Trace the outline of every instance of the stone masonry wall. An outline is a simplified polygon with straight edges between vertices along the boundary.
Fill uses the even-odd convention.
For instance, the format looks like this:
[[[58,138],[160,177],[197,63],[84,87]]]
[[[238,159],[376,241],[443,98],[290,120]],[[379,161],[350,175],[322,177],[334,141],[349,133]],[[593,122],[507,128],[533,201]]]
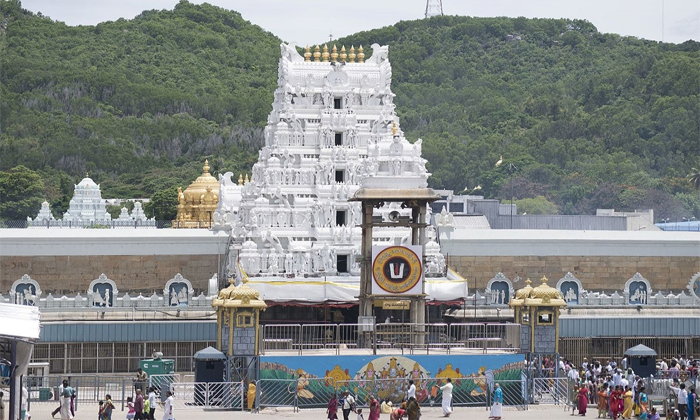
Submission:
[[[551,354],[555,352],[556,346],[556,326],[538,326],[540,325],[536,326],[535,325],[534,350],[535,353],[540,353]]]
[[[161,295],[166,282],[179,273],[191,282],[197,294],[201,291],[207,292],[208,281],[218,270],[219,255],[149,255],[137,256],[131,255],[113,256],[96,255],[92,256],[0,256],[0,293],[5,294],[9,293],[12,283],[26,274],[38,282],[45,297],[48,293],[57,294],[71,294],[77,292],[84,294],[91,282],[103,273],[116,282],[120,294],[127,292],[146,293],[150,294],[154,291]]]
[[[255,328],[249,327],[234,327],[233,350],[233,355],[255,355],[255,341],[256,333]]]
[[[530,331],[531,331],[528,325],[523,325],[520,330],[521,334],[521,338],[520,349],[524,351],[530,351],[531,339]]]
[[[626,281],[638,272],[650,282],[653,290],[687,291],[686,287],[694,274],[700,271],[700,257],[651,257],[607,256],[456,256],[449,255],[448,260],[449,265],[470,282],[470,288],[484,289],[487,283],[496,273],[501,272],[511,280],[517,275],[522,279],[530,278],[534,284],[539,284],[538,280],[545,274],[549,280],[548,284],[553,287],[569,271],[580,280],[587,291],[622,291]]]

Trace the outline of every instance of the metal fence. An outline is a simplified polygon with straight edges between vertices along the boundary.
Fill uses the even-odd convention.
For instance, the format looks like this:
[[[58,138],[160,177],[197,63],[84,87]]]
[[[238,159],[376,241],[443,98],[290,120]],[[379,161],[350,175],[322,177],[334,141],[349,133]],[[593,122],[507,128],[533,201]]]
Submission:
[[[104,400],[106,395],[109,394],[116,407],[124,407],[126,403],[126,398],[134,395],[134,384],[131,378],[123,376],[87,375],[72,375],[70,376],[26,376],[26,383],[28,394],[28,402],[30,409],[32,404],[40,404],[59,405],[58,389],[64,379],[69,381],[70,386],[75,390],[74,406],[77,411],[83,405],[93,406],[100,400]]]
[[[340,395],[347,390],[355,397],[358,407],[368,407],[371,395],[380,400],[390,400],[396,405],[405,400],[408,387],[408,378],[336,381],[331,378],[300,378],[296,379],[262,379],[257,382],[254,409],[277,407],[290,407],[294,409],[326,407],[332,395]],[[488,407],[493,404],[494,383],[499,383],[503,393],[503,405],[526,409],[532,404],[560,404],[568,408],[575,401],[574,386],[565,378],[531,378],[522,370],[519,379],[496,377],[486,375],[453,379],[452,406]],[[52,376],[48,377],[27,377],[30,405],[42,404],[58,407],[58,387],[63,379],[67,379],[76,391],[75,408],[92,407],[109,393],[118,411],[126,410],[126,397],[134,397],[135,383],[127,377],[81,376],[65,377]],[[243,382],[179,382],[179,376],[154,375],[149,383],[159,391],[171,390],[174,398],[174,406],[177,410],[210,409],[245,410],[247,406],[247,388]],[[431,407],[442,405],[442,391],[438,388],[446,383],[446,378],[415,378],[416,396],[421,406]]]
[[[94,407],[98,401],[107,399],[105,395],[109,394],[117,410],[125,411],[127,397],[134,397],[137,388],[146,390],[146,386],[153,386],[160,397],[164,401],[163,391],[169,390],[173,393],[175,407],[181,409],[191,408],[222,409],[242,409],[244,402],[244,385],[240,382],[204,383],[180,382],[181,376],[176,374],[173,375],[152,375],[146,383],[134,382],[132,378],[124,376],[83,375],[61,376],[26,376],[29,409],[34,405],[46,405],[58,407],[59,403],[58,391],[63,379],[67,380],[75,392],[74,406],[76,411],[86,407]]]
[[[122,221],[115,219],[114,220],[97,222],[91,221],[80,222],[57,220],[47,220],[38,222],[23,220],[4,220],[0,221],[0,229],[24,229],[28,228],[37,229],[101,229],[126,228],[150,228],[165,229],[173,227],[173,222],[164,220],[158,221]],[[204,228],[208,229],[212,224],[209,222],[188,222],[188,226],[180,226],[178,227],[199,228]]]
[[[244,385],[240,382],[191,382],[185,383],[181,382],[170,384],[170,390],[173,394],[174,406],[176,410],[191,409],[234,409],[243,410],[244,406]]]
[[[520,324],[504,323],[425,324],[381,323],[373,325],[352,324],[269,324],[262,326],[261,347],[263,354],[279,350],[296,351],[301,355],[306,350],[331,349],[338,355],[344,350],[356,348],[397,349],[410,352],[419,351],[441,351],[447,353],[455,349],[467,349],[481,351],[485,353],[490,350],[507,351],[519,351]]]
[[[371,395],[381,401],[389,399],[395,406],[405,400],[409,381],[405,378],[392,379],[335,381],[329,378],[315,379],[301,378],[297,380],[291,379],[263,379],[257,382],[255,409],[275,407],[291,407],[297,410],[303,408],[321,408],[326,407],[332,395],[340,397],[343,392],[348,391],[354,396],[358,407],[368,407]],[[454,378],[453,383],[452,406],[462,406],[489,407],[493,401],[493,384],[484,376],[476,378]],[[529,403],[529,399],[531,382],[523,375],[520,380],[509,379],[496,381],[500,384],[503,393],[504,405],[526,408]],[[423,378],[414,380],[416,387],[416,398],[422,406],[440,406],[442,402],[442,393],[438,388],[446,383],[445,378]]]

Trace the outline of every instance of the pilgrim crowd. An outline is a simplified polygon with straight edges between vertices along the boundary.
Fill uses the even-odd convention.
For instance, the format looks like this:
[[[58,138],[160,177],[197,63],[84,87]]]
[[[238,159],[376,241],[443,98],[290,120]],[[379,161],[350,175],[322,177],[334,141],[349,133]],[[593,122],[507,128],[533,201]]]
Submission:
[[[571,386],[569,397],[575,412],[582,416],[587,414],[589,404],[597,407],[597,418],[622,419],[659,420],[661,407],[650,407],[649,393],[671,395],[667,419],[676,420],[695,420],[699,418],[700,412],[695,386],[686,386],[686,382],[695,383],[698,375],[698,362],[691,357],[687,358],[680,357],[669,360],[660,360],[656,367],[655,382],[648,378],[642,378],[636,374],[625,356],[618,365],[612,358],[603,362],[595,360],[589,362],[585,357],[579,367],[563,358],[559,359],[557,368],[561,375],[566,375]],[[545,371],[554,372],[553,361],[545,359],[544,364]],[[658,389],[649,389],[652,382]],[[670,395],[661,395],[664,399]]]

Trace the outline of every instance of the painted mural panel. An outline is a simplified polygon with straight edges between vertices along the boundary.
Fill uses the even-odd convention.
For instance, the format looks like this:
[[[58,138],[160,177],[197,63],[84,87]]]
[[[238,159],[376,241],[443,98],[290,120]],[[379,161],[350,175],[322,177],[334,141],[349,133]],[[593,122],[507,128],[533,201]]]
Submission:
[[[439,404],[441,396],[436,388],[449,378],[453,380],[455,405],[484,404],[487,399],[487,374],[493,373],[495,381],[519,383],[524,365],[524,356],[519,354],[504,354],[500,355],[382,355],[314,356],[262,356],[260,364],[260,378],[279,380],[279,389],[269,389],[270,394],[294,394],[298,397],[300,406],[325,406],[331,393],[349,390],[362,406],[370,395],[398,403],[404,399],[409,380],[413,380],[417,389],[416,396],[421,404]]]

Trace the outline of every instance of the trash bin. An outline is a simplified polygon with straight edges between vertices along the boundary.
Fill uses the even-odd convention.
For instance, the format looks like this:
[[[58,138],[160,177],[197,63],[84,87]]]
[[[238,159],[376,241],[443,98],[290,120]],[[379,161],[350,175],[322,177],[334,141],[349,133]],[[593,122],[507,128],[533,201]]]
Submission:
[[[41,387],[43,388],[39,388],[39,401],[48,401],[52,399],[52,395],[51,388],[45,387]]]

